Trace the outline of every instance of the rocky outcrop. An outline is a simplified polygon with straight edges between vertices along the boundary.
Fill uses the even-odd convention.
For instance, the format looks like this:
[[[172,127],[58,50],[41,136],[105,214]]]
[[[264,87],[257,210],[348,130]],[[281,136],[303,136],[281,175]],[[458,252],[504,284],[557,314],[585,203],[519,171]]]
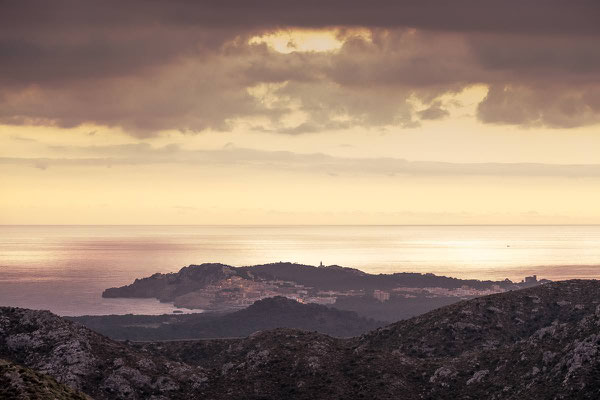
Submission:
[[[7,399],[38,400],[45,400],[49,399],[58,400],[92,400],[86,395],[77,391],[66,385],[58,383],[54,378],[5,360],[0,359],[0,399]]]
[[[63,319],[46,311],[36,311],[16,308],[2,307],[0,311],[0,357],[13,361],[55,378],[58,382],[85,393],[96,399],[144,399],[153,396],[157,398],[176,398],[175,394],[182,392],[189,392],[201,384],[205,375],[202,369],[136,351],[125,344],[112,341],[80,325]]]

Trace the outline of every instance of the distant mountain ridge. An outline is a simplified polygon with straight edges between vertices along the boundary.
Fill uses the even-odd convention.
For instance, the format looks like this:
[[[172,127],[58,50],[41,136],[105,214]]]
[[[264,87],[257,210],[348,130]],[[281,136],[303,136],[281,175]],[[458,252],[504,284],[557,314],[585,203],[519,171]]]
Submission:
[[[60,382],[82,391],[97,399],[194,398],[227,399],[361,399],[424,399],[597,399],[600,394],[600,281],[579,281],[551,282],[541,286],[482,297],[457,303],[408,320],[395,323],[354,338],[343,339],[312,332],[284,329],[262,331],[243,339],[128,343],[114,342],[81,326],[46,312],[0,307],[0,357],[50,375]]]

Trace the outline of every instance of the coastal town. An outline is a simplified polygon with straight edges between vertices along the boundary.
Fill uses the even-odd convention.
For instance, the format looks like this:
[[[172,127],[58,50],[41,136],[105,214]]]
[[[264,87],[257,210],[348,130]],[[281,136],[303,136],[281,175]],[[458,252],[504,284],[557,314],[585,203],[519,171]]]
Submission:
[[[324,305],[334,305],[339,298],[358,297],[371,297],[383,303],[399,297],[406,299],[420,297],[430,298],[441,297],[465,299],[499,293],[508,291],[496,283],[487,288],[479,289],[466,285],[456,288],[430,287],[397,287],[390,290],[364,290],[319,290],[290,281],[278,280],[250,280],[234,275],[215,283],[207,285],[202,289],[177,297],[174,301],[175,306],[184,308],[201,309],[215,311],[226,311],[245,308],[257,301],[266,298],[280,296],[292,299],[302,303],[314,303]],[[519,285],[526,286],[533,286],[539,283],[535,275],[524,279]]]
[[[231,276],[217,283],[208,285],[201,290],[186,294],[177,298],[174,303],[177,307],[198,308],[209,310],[239,309],[245,308],[257,301],[266,298],[280,296],[293,299],[301,303],[334,304],[338,296],[361,296],[365,294],[363,290],[341,292],[337,291],[315,291],[311,288],[292,282],[279,280],[267,281],[245,279],[238,276]]]

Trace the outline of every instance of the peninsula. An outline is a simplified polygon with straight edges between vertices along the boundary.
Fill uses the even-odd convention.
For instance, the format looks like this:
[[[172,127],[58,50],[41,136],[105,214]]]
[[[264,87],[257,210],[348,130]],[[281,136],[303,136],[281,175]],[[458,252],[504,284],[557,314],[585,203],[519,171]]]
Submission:
[[[314,303],[356,312],[360,315],[382,321],[394,321],[411,317],[462,300],[534,286],[548,281],[544,280],[538,281],[536,276],[525,278],[523,282],[516,283],[509,280],[495,281],[466,280],[428,274],[411,273],[369,274],[359,270],[335,265],[320,267],[284,262],[251,266],[238,267],[217,263],[209,263],[184,267],[178,273],[158,274],[139,279],[127,286],[107,289],[102,293],[105,298],[156,298],[163,302],[172,302],[175,306],[217,312],[231,312],[245,308],[262,299],[279,296],[290,298],[302,303]]]

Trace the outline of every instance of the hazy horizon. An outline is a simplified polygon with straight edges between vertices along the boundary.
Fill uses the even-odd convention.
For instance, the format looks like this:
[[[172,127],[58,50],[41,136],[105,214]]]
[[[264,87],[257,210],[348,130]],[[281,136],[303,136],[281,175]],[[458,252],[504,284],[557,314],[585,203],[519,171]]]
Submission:
[[[176,272],[184,266],[211,262],[239,266],[262,264],[282,261],[316,266],[320,264],[355,268],[372,274],[402,272],[427,273],[464,279],[521,281],[525,276],[537,275],[541,279],[600,278],[600,227],[596,226],[189,226],[142,226],[138,225],[68,226],[0,226],[0,304],[33,308],[50,308],[63,315],[126,313],[130,312],[138,314],[170,313],[174,306],[149,299],[105,299],[100,296],[105,288],[125,285],[158,272]]]
[[[443,226],[600,226],[600,224],[585,224],[580,224],[0,224],[0,226],[188,226],[209,227],[213,226],[218,227],[276,227],[297,226],[301,227],[322,226],[345,226],[349,227],[356,226],[404,226],[408,227],[415,226],[429,226],[433,227],[438,226],[442,227]]]

